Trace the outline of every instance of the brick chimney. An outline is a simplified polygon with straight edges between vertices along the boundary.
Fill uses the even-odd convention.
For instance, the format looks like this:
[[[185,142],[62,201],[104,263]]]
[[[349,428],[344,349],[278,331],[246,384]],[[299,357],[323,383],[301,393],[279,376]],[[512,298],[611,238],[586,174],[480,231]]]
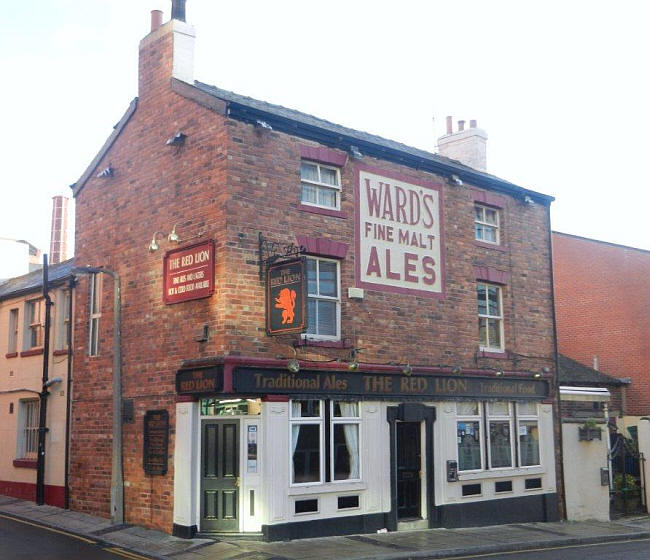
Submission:
[[[486,152],[487,134],[483,129],[477,128],[477,121],[473,119],[470,122],[469,128],[465,130],[465,120],[458,120],[458,130],[454,133],[453,128],[452,116],[448,116],[446,120],[447,126],[446,134],[438,139],[439,154],[458,161],[468,166],[481,171],[486,171]]]
[[[67,260],[68,213],[69,198],[61,196],[53,196],[53,204],[51,226],[51,234],[49,264],[56,264]]]
[[[162,25],[162,12],[154,9],[151,14],[151,29],[148,35],[141,40],[139,50],[139,99],[144,101],[161,90],[169,88],[170,78],[176,78],[190,84],[194,84],[194,56],[195,28],[185,22],[185,0],[172,0],[172,19],[166,23]]]

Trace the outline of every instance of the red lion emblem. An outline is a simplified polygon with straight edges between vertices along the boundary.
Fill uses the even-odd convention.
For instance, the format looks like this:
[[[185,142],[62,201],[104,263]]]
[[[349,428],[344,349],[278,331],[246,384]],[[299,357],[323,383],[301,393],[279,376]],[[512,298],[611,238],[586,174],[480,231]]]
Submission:
[[[280,292],[278,297],[275,298],[275,308],[282,309],[282,324],[289,324],[293,323],[295,314],[295,308],[296,292],[287,288],[283,288]]]

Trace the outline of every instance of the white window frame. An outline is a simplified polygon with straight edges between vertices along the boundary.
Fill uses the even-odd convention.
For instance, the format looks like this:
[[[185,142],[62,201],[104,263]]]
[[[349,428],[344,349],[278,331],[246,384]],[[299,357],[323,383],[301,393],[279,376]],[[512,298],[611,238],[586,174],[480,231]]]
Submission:
[[[540,428],[539,409],[539,403],[530,403],[535,405],[535,414],[524,414],[520,413],[520,405],[523,403],[516,403],[517,433],[516,432],[517,441],[518,465],[522,468],[526,469],[529,468],[533,468],[541,466],[542,458],[542,432]],[[534,422],[537,424],[538,440],[538,449],[539,463],[532,465],[523,465],[523,462],[521,458],[521,445],[519,442],[520,424],[524,422]]]
[[[39,399],[27,399],[19,401],[17,442],[16,457],[19,459],[36,459],[38,454],[38,441],[39,427],[40,405]]]
[[[9,354],[17,353],[18,349],[19,325],[19,308],[13,308],[9,310],[8,329],[8,345],[7,349]]]
[[[23,350],[26,351],[43,347],[44,326],[42,322],[44,302],[42,298],[27,300],[25,303],[24,323],[23,346]],[[35,336],[35,344],[31,344]]]
[[[324,464],[325,457],[323,448],[324,446],[324,401],[317,399],[294,399],[297,401],[319,401],[319,416],[305,417],[293,417],[293,404],[294,400],[289,400],[289,482],[291,487],[303,487],[323,483],[325,469]],[[315,425],[319,426],[319,479],[316,481],[300,482],[293,482],[293,476],[294,472],[293,465],[293,426],[309,425]]]
[[[477,293],[479,287],[485,286],[485,295],[486,313],[482,314],[477,311],[479,322],[485,319],[486,325],[485,334],[486,340],[479,340],[479,347],[481,351],[503,352],[505,348],[503,300],[503,291],[501,286],[485,282],[477,282]],[[497,320],[499,325],[500,346],[489,346],[489,320]],[[488,292],[489,288],[493,288],[497,289],[499,313],[498,315],[493,315],[489,313],[489,301]],[[478,292],[477,294],[477,306],[478,304]],[[479,338],[480,336],[480,324],[479,326]]]
[[[336,484],[343,483],[360,481],[362,477],[361,464],[361,451],[362,447],[361,430],[361,402],[341,399],[333,399],[329,401],[330,411],[330,447],[329,451],[330,457],[330,478],[331,482]],[[357,455],[359,475],[355,478],[339,479],[335,479],[334,428],[335,425],[357,425],[357,436],[358,440],[357,445]],[[357,410],[357,416],[339,417],[334,417],[334,407],[336,402],[342,403],[356,404]]]
[[[300,200],[302,204],[319,208],[323,208],[333,210],[339,210],[341,198],[341,175],[339,167],[324,164],[314,161],[303,159],[301,161],[301,181]],[[316,166],[319,179],[321,178],[321,169],[327,169],[335,171],[336,177],[337,185],[333,185],[319,181],[308,180],[302,177],[302,163]],[[325,190],[334,192],[335,198],[335,205],[333,206],[320,204],[304,200],[302,190],[303,184],[315,188],[317,193],[316,199],[318,200],[318,192]]]
[[[516,461],[515,458],[515,444],[514,439],[516,436],[513,430],[513,403],[508,401],[497,401],[493,403],[491,402],[486,403],[486,434],[488,442],[487,450],[488,456],[488,464],[490,470],[505,470],[515,468]],[[510,466],[494,466],[492,463],[492,438],[490,428],[492,422],[508,422],[508,427],[510,439]],[[491,412],[491,404],[507,404],[508,414],[506,415]]]
[[[480,461],[480,467],[477,469],[460,470],[460,458],[458,455],[458,442],[456,445],[458,472],[467,473],[476,473],[485,470],[485,424],[483,416],[483,411],[484,403],[480,401],[470,401],[473,403],[478,405],[478,414],[474,415],[458,414],[458,405],[462,403],[456,403],[456,421],[455,425],[456,433],[456,438],[458,433],[458,423],[478,422],[479,428]]]
[[[100,273],[94,273],[89,276],[90,280],[89,285],[89,331],[88,356],[95,356],[99,355],[99,327],[101,316],[102,277]]]
[[[316,277],[317,291],[320,284],[319,278],[320,262],[331,262],[336,264],[336,290],[337,294],[335,297],[322,295],[318,293],[309,293],[309,289],[307,286],[307,309],[310,299],[324,301],[333,301],[336,305],[336,335],[326,335],[307,332],[303,334],[303,338],[311,340],[340,341],[341,325],[341,292],[340,279],[341,275],[340,266],[340,261],[336,259],[327,258],[315,256],[310,256],[306,259],[316,261]]]
[[[61,289],[56,292],[55,307],[55,317],[56,331],[55,350],[65,350],[69,348],[68,331],[68,325],[70,321],[69,308],[71,293],[69,289]]]
[[[475,240],[485,243],[496,245],[500,245],[500,210],[497,208],[474,202],[474,223],[486,228],[494,230],[496,241],[489,240],[478,236],[476,228],[474,228],[475,234]],[[496,224],[491,223],[486,220],[485,217],[486,210],[494,211],[496,216]],[[476,218],[476,210],[481,208],[482,219]]]

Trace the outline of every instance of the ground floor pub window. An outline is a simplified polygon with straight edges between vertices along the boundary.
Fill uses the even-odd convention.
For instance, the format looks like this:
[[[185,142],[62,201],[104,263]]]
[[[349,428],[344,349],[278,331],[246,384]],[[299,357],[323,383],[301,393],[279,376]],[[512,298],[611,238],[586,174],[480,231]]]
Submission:
[[[230,399],[221,399],[209,398],[200,400],[200,414],[203,416],[224,416],[247,415],[261,415],[261,399],[240,399],[236,398]]]
[[[290,402],[291,472],[291,484],[299,484],[351,480],[358,480],[360,476],[359,445],[360,437],[360,425],[359,402],[354,402],[327,400],[294,400]]]

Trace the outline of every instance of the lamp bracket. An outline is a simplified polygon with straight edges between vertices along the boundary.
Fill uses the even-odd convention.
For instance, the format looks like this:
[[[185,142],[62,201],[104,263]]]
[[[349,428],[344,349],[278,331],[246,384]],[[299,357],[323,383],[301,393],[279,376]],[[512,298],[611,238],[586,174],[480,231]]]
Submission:
[[[261,231],[258,235],[258,253],[259,275],[260,281],[264,281],[265,273],[268,266],[280,260],[295,258],[306,253],[306,248],[303,246],[298,246],[291,243],[287,244],[282,242],[270,241],[264,237]]]

